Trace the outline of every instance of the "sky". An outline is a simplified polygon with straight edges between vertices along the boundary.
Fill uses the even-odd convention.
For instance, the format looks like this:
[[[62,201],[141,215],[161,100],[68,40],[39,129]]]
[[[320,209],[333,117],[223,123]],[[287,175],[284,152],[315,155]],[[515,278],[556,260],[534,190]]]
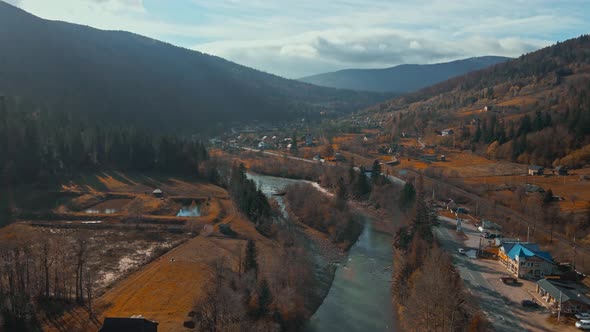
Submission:
[[[497,55],[514,57],[571,38],[590,33],[590,0],[412,0],[150,0],[8,0],[6,1],[42,18],[71,22],[109,30],[126,30],[187,48],[222,57],[241,64],[288,78],[296,78],[319,73],[351,68],[384,68],[406,63],[436,63],[474,56]]]

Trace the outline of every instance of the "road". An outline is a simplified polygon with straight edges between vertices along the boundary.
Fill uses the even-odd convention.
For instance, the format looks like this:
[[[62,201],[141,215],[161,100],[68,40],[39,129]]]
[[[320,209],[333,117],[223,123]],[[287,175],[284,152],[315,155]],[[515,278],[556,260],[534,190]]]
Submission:
[[[308,159],[297,157],[287,155],[268,151],[250,148],[245,147],[233,146],[234,148],[238,148],[247,151],[255,152],[260,153],[276,157],[283,158],[300,161],[310,163],[321,163],[318,161],[316,161]]]
[[[439,217],[441,224],[433,229],[442,246],[452,254],[454,263],[468,289],[480,302],[480,306],[497,332],[510,331],[532,331],[547,332],[559,330],[564,332],[577,330],[565,321],[558,326],[550,324],[547,319],[551,311],[544,307],[536,309],[522,308],[521,300],[535,298],[535,301],[543,305],[543,301],[536,292],[536,282],[521,279],[517,285],[504,285],[499,278],[508,272],[497,260],[473,259],[458,253],[459,248],[477,250],[483,240],[474,225],[466,222],[462,223],[462,230],[468,238],[464,241],[456,236],[456,220],[444,217]]]
[[[498,293],[487,279],[481,273],[487,268],[478,264],[471,259],[464,255],[458,254],[458,248],[464,247],[458,241],[453,233],[456,222],[448,218],[440,217],[442,222],[440,226],[434,228],[434,232],[442,246],[447,250],[453,254],[453,261],[470,292],[476,296],[480,301],[480,306],[487,316],[493,325],[496,331],[513,331],[518,330],[522,331],[526,330],[513,312],[511,307],[502,300],[502,296]],[[473,232],[464,227],[464,233]]]

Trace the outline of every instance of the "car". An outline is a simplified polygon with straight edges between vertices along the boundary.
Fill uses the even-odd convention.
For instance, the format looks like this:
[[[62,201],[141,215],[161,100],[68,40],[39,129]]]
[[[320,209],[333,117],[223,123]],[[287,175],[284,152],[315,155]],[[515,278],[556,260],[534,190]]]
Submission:
[[[575,314],[575,318],[579,320],[590,320],[590,313],[586,312],[582,312],[584,313],[579,313]]]
[[[488,238],[492,235],[488,232],[483,232],[481,235],[481,237]]]
[[[590,330],[590,321],[588,320],[580,320],[575,323],[575,327],[579,329],[588,330]]]
[[[539,305],[536,301],[532,300],[523,300],[521,303],[523,307],[538,308],[539,306]]]
[[[515,284],[517,283],[517,279],[511,276],[504,275],[500,277],[501,281],[505,284]]]
[[[458,251],[459,253],[465,255],[466,251],[464,248],[459,248]]]

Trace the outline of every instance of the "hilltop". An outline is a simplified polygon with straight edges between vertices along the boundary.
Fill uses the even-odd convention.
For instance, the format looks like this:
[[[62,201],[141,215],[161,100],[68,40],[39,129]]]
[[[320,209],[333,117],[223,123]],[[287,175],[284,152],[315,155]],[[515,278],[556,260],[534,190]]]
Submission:
[[[526,164],[537,164],[545,166],[565,165],[574,168],[582,167],[590,161],[590,38],[585,35],[522,56],[516,59],[458,77],[372,107],[368,112],[383,123],[384,132],[390,136],[393,143],[404,133],[408,136],[422,137],[432,145],[472,151],[491,159],[506,160]],[[442,129],[453,129],[453,135],[441,135]]]
[[[511,58],[495,56],[483,56],[470,58],[443,63],[419,65],[417,64],[406,64],[388,68],[380,69],[349,69],[326,73],[300,78],[300,81],[327,87],[368,91],[405,93],[412,92],[463,74],[510,60]]]
[[[261,120],[266,121],[287,120],[304,116],[315,116],[321,113],[336,113],[353,111],[391,97],[392,95],[358,92],[319,87],[265,73],[213,56],[175,46],[128,32],[99,30],[85,26],[41,19],[0,0],[0,43],[2,50],[0,57],[0,95],[29,100],[66,111],[79,111],[100,119],[109,119],[116,123],[131,122],[139,126],[176,131],[193,131],[197,129],[210,129],[216,125],[236,121]]]

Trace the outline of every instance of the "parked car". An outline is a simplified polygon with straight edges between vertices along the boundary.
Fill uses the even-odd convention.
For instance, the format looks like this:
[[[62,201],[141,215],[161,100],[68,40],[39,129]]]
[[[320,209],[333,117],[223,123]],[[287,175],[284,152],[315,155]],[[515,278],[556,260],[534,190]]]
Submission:
[[[586,330],[590,330],[590,320],[580,320],[575,323],[575,327],[579,329]]]
[[[517,279],[511,276],[505,275],[504,275],[500,277],[501,281],[505,284],[513,284],[517,283]]]
[[[459,248],[458,251],[459,253],[465,255],[466,251],[464,248]]]
[[[575,318],[577,318],[579,320],[590,320],[590,313],[585,312],[583,313],[579,313],[575,314]]]
[[[532,300],[523,300],[521,303],[523,307],[538,308],[539,306],[539,305],[536,301]]]

